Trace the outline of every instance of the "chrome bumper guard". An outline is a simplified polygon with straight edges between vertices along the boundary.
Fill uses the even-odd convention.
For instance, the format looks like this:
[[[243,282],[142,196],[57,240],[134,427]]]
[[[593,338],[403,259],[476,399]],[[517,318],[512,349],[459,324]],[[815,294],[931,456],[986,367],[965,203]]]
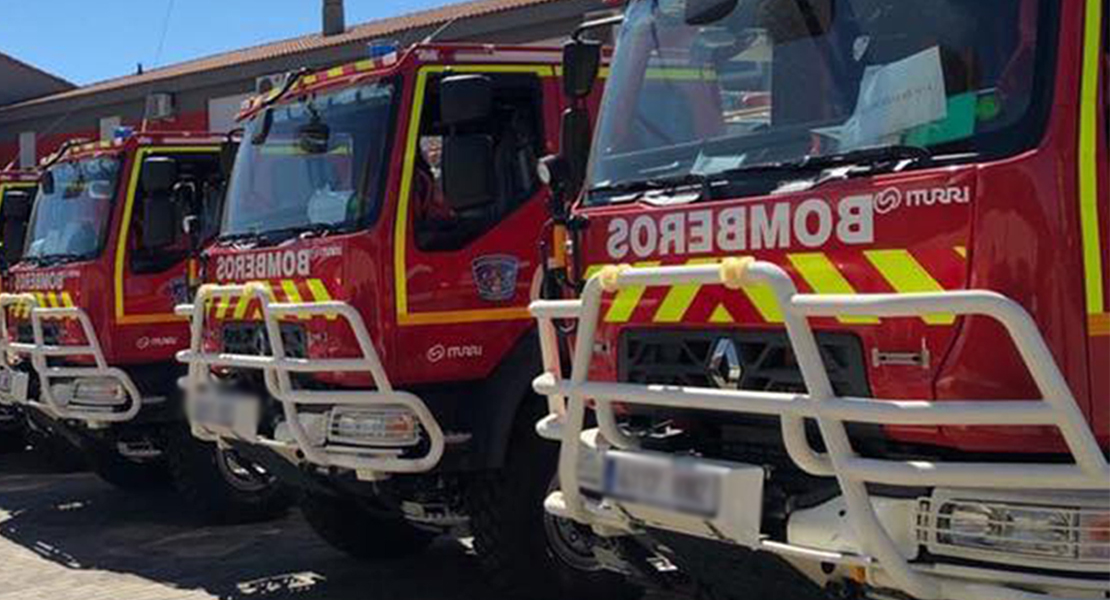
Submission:
[[[588,280],[579,300],[533,301],[530,311],[538,320],[545,373],[534,381],[534,390],[548,398],[549,415],[536,426],[541,436],[561,442],[559,469],[561,490],[547,498],[547,510],[616,535],[637,531],[640,524],[615,502],[587,497],[581,493],[582,467],[599,448],[636,452],[639,444],[618,427],[612,403],[779,416],[785,449],[798,467],[815,476],[836,477],[858,551],[844,552],[759,539],[731,541],[789,557],[865,569],[871,582],[924,599],[1045,599],[1047,595],[1010,587],[1077,590],[1098,595],[1110,589],[1106,581],[1045,576],[1011,571],[911,564],[913,557],[886,527],[890,517],[878,515],[882,499],[871,497],[865,484],[1012,491],[1031,489],[1105,495],[1110,488],[1110,468],[1033,320],[1018,303],[989,290],[910,294],[815,295],[799,293],[789,275],[775,264],[731,257],[716,265],[642,268],[608,266]],[[808,392],[801,394],[588,381],[588,372],[595,345],[603,294],[633,287],[671,286],[686,284],[722,285],[733,291],[749,285],[767,285],[782,309],[785,327]],[[1044,399],[936,401],[842,397],[834,394],[808,318],[848,316],[911,317],[937,313],[987,316],[1000,322],[1010,335]],[[1057,427],[1069,448],[1075,464],[951,463],[877,459],[858,456],[850,444],[845,422],[897,425],[1037,425]],[[554,320],[578,321],[569,380],[563,379]],[[805,438],[804,419],[816,421],[828,452],[816,452]],[[588,401],[593,401],[599,430],[583,431]]]
[[[275,303],[268,287],[259,282],[240,285],[205,285],[199,289],[193,304],[177,306],[176,313],[190,318],[190,347],[177,354],[178,361],[188,364],[188,373],[183,382],[187,404],[206,394],[220,396],[222,392],[210,373],[213,367],[262,370],[268,393],[281,404],[292,443],[263,438],[254,431],[249,436],[229,430],[217,431],[193,421],[193,433],[199,438],[213,440],[229,437],[272,448],[286,455],[292,454],[318,466],[352,469],[360,474],[425,472],[437,466],[444,452],[445,437],[438,423],[424,402],[414,394],[393,389],[371,340],[361,315],[351,306],[343,302]],[[330,443],[326,435],[311,435],[305,426],[317,416],[300,410],[303,405],[328,406],[333,408],[402,409],[412,414],[428,441],[428,450],[420,457],[403,457],[400,448]],[[270,355],[211,353],[201,351],[208,310],[215,300],[247,296],[258,301],[270,347]],[[335,316],[346,321],[357,340],[361,357],[355,358],[307,359],[287,356],[280,330],[281,319],[306,318],[315,316]],[[334,373],[339,372],[370,373],[375,389],[365,390],[312,390],[296,388],[290,376],[294,373]],[[235,401],[233,393],[226,400]]]
[[[96,424],[125,422],[134,419],[143,405],[140,392],[129,375],[122,370],[108,365],[94,329],[86,311],[77,307],[41,307],[35,294],[0,294],[0,350],[5,358],[0,368],[0,402],[30,406],[59,419],[78,420]],[[46,344],[42,323],[46,320],[60,320],[75,319],[80,323],[86,341],[86,345],[64,345]],[[10,341],[8,319],[10,309],[20,310],[28,315],[32,325],[32,343]],[[28,356],[39,379],[40,399],[28,397],[29,374],[13,369],[9,361],[15,356]],[[81,386],[93,381],[110,381],[117,385],[117,392],[110,397],[94,397],[81,394]],[[51,366],[49,358],[92,357],[96,366]]]

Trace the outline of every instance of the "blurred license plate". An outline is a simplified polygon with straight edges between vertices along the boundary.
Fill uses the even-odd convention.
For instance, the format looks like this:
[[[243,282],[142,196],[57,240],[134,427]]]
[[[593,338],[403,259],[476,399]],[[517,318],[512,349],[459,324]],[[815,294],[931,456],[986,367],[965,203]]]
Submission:
[[[259,415],[259,404],[257,398],[244,395],[212,394],[200,394],[190,402],[190,418],[194,423],[217,433],[248,439],[256,434]]]
[[[714,517],[718,514],[724,469],[694,461],[650,454],[619,452],[606,453],[603,492],[605,496],[649,506],[653,506],[706,517]]]

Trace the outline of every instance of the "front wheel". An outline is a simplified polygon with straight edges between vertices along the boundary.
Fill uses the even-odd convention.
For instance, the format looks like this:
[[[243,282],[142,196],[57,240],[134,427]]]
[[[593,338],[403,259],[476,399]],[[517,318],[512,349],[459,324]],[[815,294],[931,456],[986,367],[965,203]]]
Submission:
[[[256,522],[275,518],[285,514],[293,502],[293,493],[262,467],[230,449],[222,449],[214,443],[203,441],[193,437],[187,428],[181,427],[170,432],[167,447],[170,470],[176,488],[185,500],[187,505],[208,521],[228,523]]]
[[[165,463],[160,460],[148,462],[136,462],[123,457],[111,447],[98,443],[92,445],[87,454],[90,467],[102,480],[123,491],[138,492],[161,489],[168,486],[169,478]]]
[[[366,560],[377,560],[399,558],[412,555],[424,550],[435,538],[435,534],[415,528],[401,516],[379,511],[355,498],[311,492],[306,492],[301,501],[302,512],[307,522],[318,535],[331,546],[353,557]]]
[[[593,548],[599,541],[588,528],[548,514],[542,506],[547,495],[553,488],[557,462],[557,445],[540,439],[534,430],[531,411],[525,409],[515,423],[505,464],[500,470],[482,476],[468,486],[467,503],[476,551],[494,587],[510,597],[594,600],[624,600],[638,598],[644,591],[627,581],[622,575],[604,570],[594,555]]]

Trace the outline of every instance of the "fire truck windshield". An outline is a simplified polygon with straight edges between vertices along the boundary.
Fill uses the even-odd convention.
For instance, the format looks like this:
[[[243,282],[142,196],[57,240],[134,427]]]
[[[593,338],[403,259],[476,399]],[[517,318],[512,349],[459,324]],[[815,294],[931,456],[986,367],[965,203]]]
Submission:
[[[380,82],[323,94],[314,95],[300,101],[277,105],[255,117],[247,126],[235,163],[221,225],[221,239],[236,239],[323,230],[346,230],[357,226],[374,213],[389,156],[387,145],[396,93],[393,83]]]
[[[120,160],[115,157],[98,157],[58,163],[49,170],[54,183],[49,193],[40,186],[29,224],[24,259],[39,262],[60,262],[88,259],[98,256],[105,242],[120,171]]]
[[[770,179],[803,166],[842,164],[827,158],[840,156],[905,157],[908,149],[934,159],[957,162],[1012,154],[1034,145],[1042,135],[1053,60],[1054,10],[1045,0],[984,1],[980,0],[743,0],[718,2],[728,13],[713,22],[689,17],[685,0],[634,0],[626,10],[606,87],[590,169],[588,203],[602,204],[617,200],[623,192],[657,182]],[[898,153],[861,152],[891,147]]]

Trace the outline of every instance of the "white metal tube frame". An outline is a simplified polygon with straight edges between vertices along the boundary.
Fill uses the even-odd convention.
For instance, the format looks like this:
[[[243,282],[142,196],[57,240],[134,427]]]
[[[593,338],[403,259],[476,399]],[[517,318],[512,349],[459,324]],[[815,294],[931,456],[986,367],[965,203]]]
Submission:
[[[29,356],[40,383],[40,400],[28,398],[26,404],[60,419],[79,420],[94,423],[113,423],[130,421],[135,418],[142,406],[141,394],[130,376],[122,370],[108,365],[91,320],[83,309],[76,307],[41,307],[33,294],[2,293],[0,297],[0,351],[6,357],[13,354]],[[83,409],[61,401],[55,395],[51,380],[84,378],[115,379],[128,397],[122,405],[97,410]],[[44,341],[43,320],[76,319],[80,323],[85,340],[85,345],[51,345]],[[32,328],[32,343],[11,341],[8,319],[9,309],[15,307],[28,313]],[[91,357],[96,364],[92,366],[67,365],[63,366],[50,366],[48,358]],[[5,359],[2,368],[12,370]]]
[[[267,390],[272,397],[281,403],[285,419],[296,445],[306,461],[317,465],[385,473],[424,473],[437,465],[444,451],[445,437],[436,419],[423,401],[414,394],[393,389],[376,351],[360,313],[345,302],[274,303],[269,287],[259,281],[240,285],[204,285],[198,291],[192,305],[178,305],[176,313],[190,318],[190,348],[177,353],[177,359],[189,365],[184,388],[188,399],[196,398],[207,386],[212,386],[211,367],[262,369]],[[429,448],[423,456],[403,459],[395,448],[331,445],[318,446],[309,437],[299,417],[298,405],[323,405],[378,408],[385,407],[402,407],[412,412],[429,440]],[[206,327],[207,309],[212,301],[230,297],[244,297],[258,301],[271,350],[270,356],[203,352],[202,338]],[[356,358],[312,359],[287,357],[279,327],[283,318],[336,315],[346,321],[357,340],[360,356]],[[333,373],[337,372],[368,372],[372,377],[374,390],[307,390],[294,387],[290,373]],[[283,443],[259,437],[257,444],[281,448]]]
[[[640,268],[610,266],[589,279],[579,300],[533,301],[530,312],[538,319],[545,372],[534,381],[534,389],[549,398],[550,415],[536,426],[541,434],[561,441],[559,471],[563,509],[567,515],[583,523],[614,527],[613,513],[581,495],[577,485],[581,437],[588,400],[593,400],[600,432],[611,446],[634,450],[638,444],[618,428],[612,407],[616,403],[780,416],[785,447],[796,465],[815,476],[836,476],[863,554],[834,557],[825,551],[765,541],[761,549],[784,554],[878,567],[897,587],[917,598],[1045,598],[1040,595],[996,585],[938,576],[919,565],[911,566],[881,525],[864,483],[929,487],[944,486],[1007,489],[1110,490],[1110,468],[1032,318],[1019,304],[995,292],[981,291],[902,294],[821,295],[799,294],[789,275],[777,265],[746,259],[729,258],[717,265]],[[737,292],[742,286],[767,284],[781,307],[786,330],[809,393],[800,394],[587,381],[604,293],[635,286],[669,286],[682,284],[723,285]],[[987,316],[1000,322],[1010,335],[1044,399],[933,401],[842,397],[835,395],[807,318],[845,316],[911,317],[937,313]],[[1074,464],[946,463],[865,458],[854,453],[844,422],[902,425],[1055,425],[1074,458]],[[578,323],[569,381],[561,377],[554,319],[575,319]],[[817,453],[805,439],[805,418],[816,420],[828,453]]]

